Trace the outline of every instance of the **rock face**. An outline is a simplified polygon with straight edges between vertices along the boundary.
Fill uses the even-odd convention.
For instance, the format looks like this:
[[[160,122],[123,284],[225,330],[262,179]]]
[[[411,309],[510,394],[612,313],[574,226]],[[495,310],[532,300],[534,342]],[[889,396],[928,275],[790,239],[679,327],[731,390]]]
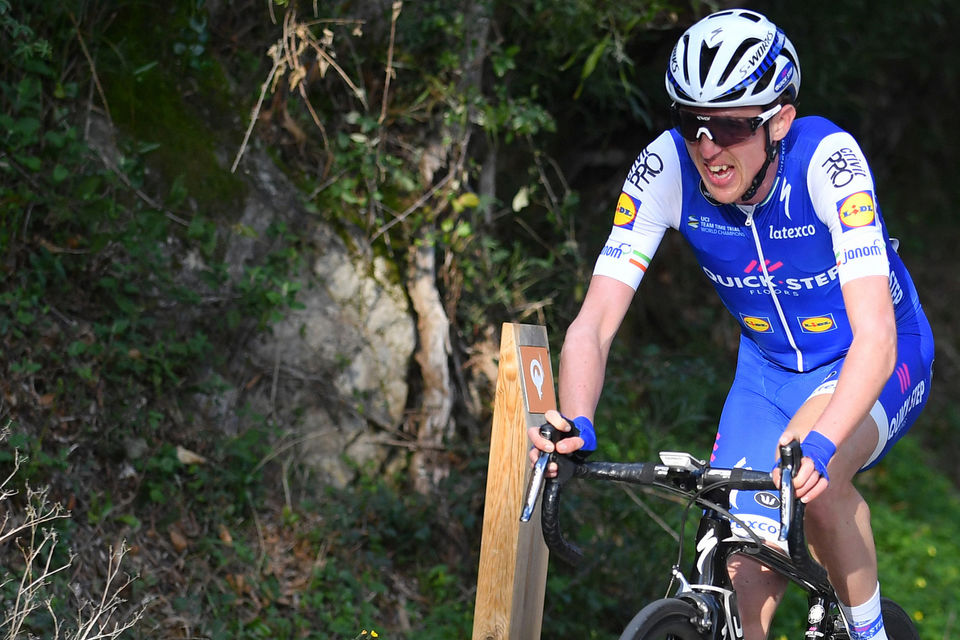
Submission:
[[[285,427],[299,433],[303,461],[314,468],[323,479],[340,486],[353,479],[355,464],[380,463],[388,454],[374,439],[374,428],[396,429],[402,423],[407,402],[407,374],[416,343],[415,322],[405,291],[385,260],[358,256],[327,226],[303,209],[296,197],[296,190],[267,157],[252,157],[247,174],[253,185],[239,223],[257,234],[235,234],[226,250],[231,273],[238,278],[245,263],[255,264],[266,250],[262,235],[271,222],[279,220],[309,241],[309,266],[298,277],[301,287],[296,296],[302,308],[287,313],[285,318],[252,340],[248,353],[260,371],[272,372],[272,380],[260,382],[256,405],[280,418]]]

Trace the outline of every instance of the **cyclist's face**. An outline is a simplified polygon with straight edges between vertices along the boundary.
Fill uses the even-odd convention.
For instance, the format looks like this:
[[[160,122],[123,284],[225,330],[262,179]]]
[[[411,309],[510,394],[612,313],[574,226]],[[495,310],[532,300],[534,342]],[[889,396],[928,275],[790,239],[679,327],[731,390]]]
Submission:
[[[766,136],[762,125],[750,136],[741,142],[722,147],[705,134],[701,134],[696,142],[685,141],[690,156],[697,168],[705,185],[713,198],[722,203],[735,203],[749,187],[765,160]],[[791,105],[787,105],[769,121],[771,139],[777,141],[785,136],[795,112]],[[726,109],[691,109],[696,112],[713,117],[751,118],[762,113],[761,107],[741,107]],[[776,171],[768,171],[763,183],[750,202],[759,202],[768,194],[776,178]]]

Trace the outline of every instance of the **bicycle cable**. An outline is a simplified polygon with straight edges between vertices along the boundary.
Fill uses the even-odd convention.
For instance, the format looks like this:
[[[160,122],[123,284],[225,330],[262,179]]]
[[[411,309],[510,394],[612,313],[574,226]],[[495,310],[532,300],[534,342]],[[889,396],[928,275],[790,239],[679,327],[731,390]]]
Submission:
[[[717,482],[699,489],[692,494],[677,490],[672,487],[655,482],[653,485],[684,496],[690,496],[681,514],[679,533],[680,537],[676,565],[678,569],[683,566],[685,527],[691,507],[695,504],[714,510],[731,522],[741,527],[755,544],[754,554],[759,551],[765,543],[746,523],[726,508],[702,497],[706,492],[732,484],[730,480]],[[667,588],[667,595],[672,590],[675,580],[671,572],[671,578]]]

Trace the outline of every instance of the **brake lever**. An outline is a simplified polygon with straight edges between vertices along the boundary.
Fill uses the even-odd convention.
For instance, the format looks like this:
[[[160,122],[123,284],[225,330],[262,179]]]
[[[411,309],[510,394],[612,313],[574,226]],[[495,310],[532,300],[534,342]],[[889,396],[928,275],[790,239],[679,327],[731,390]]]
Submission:
[[[781,471],[780,488],[780,518],[781,524],[778,539],[786,542],[790,530],[795,498],[795,490],[792,482],[794,473],[799,467],[802,457],[801,445],[796,439],[788,444],[780,446],[780,461],[779,466]]]
[[[550,459],[551,454],[546,452],[541,452],[533,467],[526,491],[523,509],[520,518],[520,522],[528,522],[532,516],[544,484],[545,476]]]
[[[527,487],[522,512],[520,518],[520,522],[528,522],[532,516],[544,485],[547,469],[550,462],[556,460],[560,468],[558,479],[563,483],[572,473],[572,462],[556,456],[554,452],[541,452],[534,465]],[[567,432],[562,431],[548,423],[544,423],[540,428],[541,437],[548,439],[555,444],[566,438],[578,436],[580,431],[571,423],[571,430]]]

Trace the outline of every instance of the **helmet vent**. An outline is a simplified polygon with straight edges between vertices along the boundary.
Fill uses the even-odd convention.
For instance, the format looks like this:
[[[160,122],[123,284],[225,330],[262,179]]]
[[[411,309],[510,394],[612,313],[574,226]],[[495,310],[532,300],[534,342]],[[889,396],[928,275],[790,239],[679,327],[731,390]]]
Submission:
[[[684,53],[683,70],[685,82],[688,86],[690,82],[689,71],[689,44],[690,38],[689,34],[685,34],[683,37],[684,48],[683,46]]]
[[[761,92],[772,82],[778,67],[775,65],[770,65],[754,86],[754,92]]]
[[[712,47],[708,46],[705,43],[701,46],[699,68],[700,74],[699,83],[701,87],[706,86],[706,78],[711,68],[713,62],[719,50],[720,45]]]
[[[729,76],[741,61],[744,56],[750,48],[762,42],[756,38],[749,38],[741,42],[737,50],[731,57],[719,80],[719,84],[723,84],[727,82]]]
[[[712,101],[717,104],[724,103],[733,102],[739,99],[745,95],[746,91],[746,87],[744,87],[717,97]]]
[[[674,86],[674,89],[679,99],[684,101],[691,102],[695,100],[692,97],[684,91],[678,87]]]

